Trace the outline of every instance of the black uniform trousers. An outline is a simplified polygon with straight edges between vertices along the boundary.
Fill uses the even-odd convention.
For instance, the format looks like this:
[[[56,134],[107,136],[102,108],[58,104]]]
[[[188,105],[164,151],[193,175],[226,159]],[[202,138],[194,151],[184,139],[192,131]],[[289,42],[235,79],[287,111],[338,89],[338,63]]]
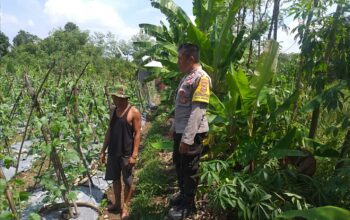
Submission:
[[[202,141],[206,137],[206,133],[200,133],[195,135],[194,144],[190,146],[187,154],[179,154],[179,148],[182,136],[182,133],[174,133],[173,161],[175,165],[180,191],[183,194],[189,197],[194,197],[195,195],[199,180],[199,176],[198,172],[200,160],[201,155],[203,146]]]

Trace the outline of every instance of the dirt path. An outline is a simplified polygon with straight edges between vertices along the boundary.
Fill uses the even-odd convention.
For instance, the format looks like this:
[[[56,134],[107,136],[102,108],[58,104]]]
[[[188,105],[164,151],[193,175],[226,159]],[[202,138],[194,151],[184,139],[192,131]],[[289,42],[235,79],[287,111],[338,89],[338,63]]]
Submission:
[[[102,214],[99,219],[100,220],[104,219],[107,220],[120,220],[120,213],[112,212],[111,212],[104,210]],[[112,187],[106,191],[105,195],[110,204],[114,204],[115,202],[114,194],[113,191]],[[124,194],[122,190],[122,199],[124,196]]]

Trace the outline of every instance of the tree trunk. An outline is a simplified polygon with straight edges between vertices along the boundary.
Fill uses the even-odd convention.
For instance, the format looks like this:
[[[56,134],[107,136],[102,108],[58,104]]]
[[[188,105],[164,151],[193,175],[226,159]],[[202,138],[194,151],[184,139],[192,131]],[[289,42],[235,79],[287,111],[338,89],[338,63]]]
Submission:
[[[241,27],[243,27],[245,23],[246,14],[247,8],[248,7],[244,6],[241,20]]]
[[[306,44],[308,43],[303,40],[306,38],[304,37],[309,35],[309,28],[313,15],[313,11],[311,11],[308,15],[306,23],[306,28],[305,32],[301,32],[300,35],[301,43],[302,41],[301,47],[300,60],[299,65],[299,69],[296,82],[296,88],[297,92],[300,92],[302,88],[302,82],[301,84],[304,74],[305,63],[306,61],[305,59],[306,55],[304,49],[304,44]],[[293,121],[295,120],[298,112],[298,105],[299,95],[296,99],[294,104],[292,117]],[[318,3],[318,0],[314,0],[313,3],[313,7],[317,7]]]
[[[333,22],[330,33],[328,41],[328,43],[324,56],[324,61],[327,67],[327,74],[329,75],[331,74],[330,65],[330,58],[332,55],[333,50],[335,41],[335,34],[337,31],[338,24],[338,20],[342,10],[342,6],[338,3],[336,11],[333,16]],[[318,120],[320,113],[320,106],[319,106],[313,110],[312,119],[311,123],[309,136],[310,138],[314,138],[315,137],[317,128]],[[323,87],[321,91],[316,91],[318,95],[319,94],[323,91]],[[315,4],[317,3],[316,1]]]
[[[324,58],[324,61],[327,65],[327,70],[328,68],[327,75],[333,80],[337,78],[334,72],[330,70],[330,64],[329,64],[331,60],[330,60],[333,54],[331,53],[334,51],[334,47],[336,42],[336,34],[338,33],[339,19],[343,11],[343,8],[341,4],[338,4],[335,12],[333,15],[333,21],[332,25],[331,30],[329,33],[328,45],[327,46]]]
[[[279,10],[280,0],[274,0],[274,4],[272,17],[271,21],[268,35],[268,39],[271,39],[272,34],[272,30],[274,30],[273,40],[277,40],[277,34],[278,22]]]
[[[251,63],[253,50],[253,41],[251,41],[250,44],[248,58],[247,65],[248,70]],[[252,21],[252,32],[254,31],[255,25],[255,7],[256,9],[255,1],[253,2]]]
[[[301,83],[302,79],[302,74],[301,69],[295,71],[296,73],[296,79],[295,81],[296,85],[295,89],[298,93],[297,97],[294,103],[292,116],[292,120],[293,122],[296,118],[298,111],[298,97],[299,97],[302,85]],[[300,65],[298,66],[303,66],[302,60],[301,62],[300,60]]]
[[[241,10],[240,8],[238,12],[237,23],[237,36],[239,34],[240,28],[241,14]]]
[[[278,25],[278,20],[280,8],[280,0],[276,0],[275,9],[276,14],[275,12],[274,28],[274,32],[273,39],[277,41],[277,37]]]
[[[259,0],[259,24],[261,24],[264,17],[266,13],[268,6],[269,0],[266,0],[265,8],[263,13],[261,13],[261,0]],[[258,43],[258,50],[257,55],[260,56],[261,50],[261,36],[259,36]]]
[[[273,15],[271,20],[268,34],[268,40],[272,39],[271,38],[271,36],[273,28],[273,23],[274,15]]]
[[[320,107],[317,107],[313,110],[312,115],[312,119],[309,132],[309,138],[313,139],[315,138],[317,129],[318,121],[320,113]]]
[[[261,23],[262,18],[261,7],[261,0],[258,0],[258,8],[259,19],[258,21],[260,25]],[[258,51],[257,52],[258,58],[260,54],[260,46],[261,38],[260,34],[258,40],[257,45],[258,43],[257,47]]]

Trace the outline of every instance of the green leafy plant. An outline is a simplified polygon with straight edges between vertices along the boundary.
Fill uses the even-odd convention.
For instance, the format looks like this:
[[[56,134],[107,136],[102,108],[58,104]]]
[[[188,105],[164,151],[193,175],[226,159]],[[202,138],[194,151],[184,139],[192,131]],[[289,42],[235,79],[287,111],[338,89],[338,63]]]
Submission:
[[[285,212],[278,216],[277,217],[276,219],[293,219],[302,217],[303,218],[309,220],[313,219],[324,220],[345,220],[350,218],[350,211],[338,207],[330,206],[325,206],[323,207],[319,207],[306,210],[292,210]]]

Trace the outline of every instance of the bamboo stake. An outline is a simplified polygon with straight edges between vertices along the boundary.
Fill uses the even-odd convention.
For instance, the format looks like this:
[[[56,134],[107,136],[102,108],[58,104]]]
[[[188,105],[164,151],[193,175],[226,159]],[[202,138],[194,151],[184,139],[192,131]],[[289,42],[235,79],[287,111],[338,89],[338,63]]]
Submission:
[[[79,76],[75,82],[75,84],[72,88],[71,92],[69,93],[72,94],[73,94],[74,91],[73,91],[76,85],[78,84],[79,80],[85,71],[86,68],[89,63],[87,63],[84,67],[82,71]],[[82,156],[82,153],[78,152],[83,162],[86,169],[88,170],[87,167],[86,162]],[[38,172],[37,176],[40,176],[41,171],[44,163],[44,161],[43,161],[40,166],[40,168]],[[68,108],[67,108],[64,113],[64,115],[67,115],[69,113]],[[90,179],[92,184],[92,180],[89,174],[89,172],[87,172],[89,177],[90,177]],[[70,100],[71,99],[71,95],[70,95],[68,99],[66,100]],[[34,186],[36,186],[38,182],[36,181]],[[79,143],[80,141],[80,136],[79,138]],[[50,162],[52,161],[50,157]],[[63,74],[63,73],[64,72],[60,73]],[[80,143],[79,144],[80,146]],[[46,156],[45,157],[46,159]]]
[[[14,83],[13,82],[15,81],[15,77],[13,78],[12,79],[10,83],[9,89],[8,90],[8,94],[6,95],[10,95],[11,90],[13,90],[13,85]]]
[[[89,62],[87,62],[82,71],[76,80],[71,90],[69,98],[68,97],[68,102],[70,102],[70,100],[73,94],[73,87],[74,89],[77,85],[80,79],[85,72],[86,69],[89,64]]]
[[[81,160],[82,160],[84,167],[86,170],[86,175],[87,175],[89,180],[92,187],[94,187],[94,186],[89,170],[87,163],[83,155],[82,150],[80,144],[81,141],[80,136],[80,132],[78,116],[79,112],[79,107],[78,103],[79,91],[75,86],[73,89],[73,94],[75,98],[74,101],[75,102],[74,109],[74,113],[76,128],[76,143],[77,141],[76,149],[79,154]]]
[[[37,94],[39,94],[43,86],[47,79],[55,64],[54,62],[53,64],[45,76],[39,88],[37,93],[36,93],[31,85],[27,75],[26,72],[24,78],[26,88],[27,87],[29,95],[30,95],[33,101],[33,104],[31,108],[30,113],[28,117],[24,133],[22,139],[21,145],[19,150],[16,167],[15,174],[17,174],[19,165],[20,158],[27,132],[28,128],[33,112],[34,108],[38,108],[37,109],[41,114],[41,109],[39,108],[38,107],[39,104],[37,98]]]
[[[5,195],[7,199],[11,210],[16,219],[19,219],[18,214],[17,212],[15,203],[13,199],[12,190],[11,186],[9,186],[7,182],[6,182]],[[5,179],[5,182],[6,180],[6,179],[2,169],[2,167],[0,167],[0,179]]]
[[[39,170],[36,176],[37,177],[39,177],[44,164],[46,159],[46,154],[42,160],[41,161],[43,162],[41,162]],[[34,184],[34,187],[32,188],[36,188],[37,184],[39,183],[38,178],[37,178]]]
[[[73,211],[70,205],[69,201],[67,197],[67,192],[69,192],[69,187],[68,182],[64,173],[64,170],[60,160],[55,146],[51,145],[51,151],[50,156],[59,183],[63,183],[66,189],[62,190],[61,189],[61,194],[64,201],[64,202],[68,208],[69,213],[70,217],[74,217],[78,214],[76,205],[74,205],[75,210],[74,214]],[[44,114],[37,99],[38,95],[42,88],[44,83],[47,79],[49,74],[53,68],[54,64],[52,66],[46,75],[45,78],[39,88],[38,92],[36,94],[26,74],[25,77],[26,85],[30,94],[32,98],[33,104],[33,110],[35,106],[35,108],[41,118]],[[42,125],[41,130],[44,140],[47,145],[51,142],[50,141],[49,137],[51,136],[48,127],[47,129],[47,125]],[[72,204],[75,204],[74,200]],[[18,163],[17,166],[18,168]]]
[[[79,75],[71,89],[69,97],[66,99],[68,103],[69,103],[73,94],[73,87],[74,89],[77,85],[80,79],[85,72],[86,69],[89,63],[88,61]],[[66,115],[70,112],[67,111],[69,110],[68,105],[64,112],[64,115]]]
[[[19,94],[16,99],[10,114],[9,117],[11,122],[12,121],[15,113],[16,111],[16,109],[18,105],[18,103],[20,99],[21,98],[23,93],[23,89],[22,88]]]
[[[99,112],[98,107],[95,95],[96,95],[91,86],[89,89],[93,99],[95,108],[97,113],[97,115],[102,125],[104,126],[105,124],[104,120],[101,118],[100,111]]]
[[[64,173],[64,170],[60,160],[55,146],[51,145],[51,150],[50,157],[56,173],[59,183],[63,183],[66,189],[61,191],[62,197],[67,206],[69,210],[70,217],[72,217],[79,213],[77,211],[76,205],[74,206],[75,208],[75,214],[72,212],[70,204],[69,206],[69,201],[67,197],[67,192],[69,191],[69,187],[68,182]],[[41,129],[45,142],[48,145],[50,141],[49,138],[49,131],[46,125],[43,125]],[[75,204],[74,200],[72,204]]]
[[[109,111],[111,111],[112,107],[109,96],[109,94],[108,89],[106,84],[104,87],[104,94],[106,98],[107,103]]]
[[[7,150],[8,155],[10,155],[11,152],[10,151],[9,138],[7,137],[4,138],[5,143],[5,147]]]
[[[17,174],[19,165],[20,159],[21,154],[25,139],[26,139],[26,136],[28,128],[32,115],[33,114],[34,106],[32,106],[30,110],[29,116],[28,116],[24,132],[22,138],[22,140],[21,144],[17,158],[17,162],[16,166],[15,175]]]

